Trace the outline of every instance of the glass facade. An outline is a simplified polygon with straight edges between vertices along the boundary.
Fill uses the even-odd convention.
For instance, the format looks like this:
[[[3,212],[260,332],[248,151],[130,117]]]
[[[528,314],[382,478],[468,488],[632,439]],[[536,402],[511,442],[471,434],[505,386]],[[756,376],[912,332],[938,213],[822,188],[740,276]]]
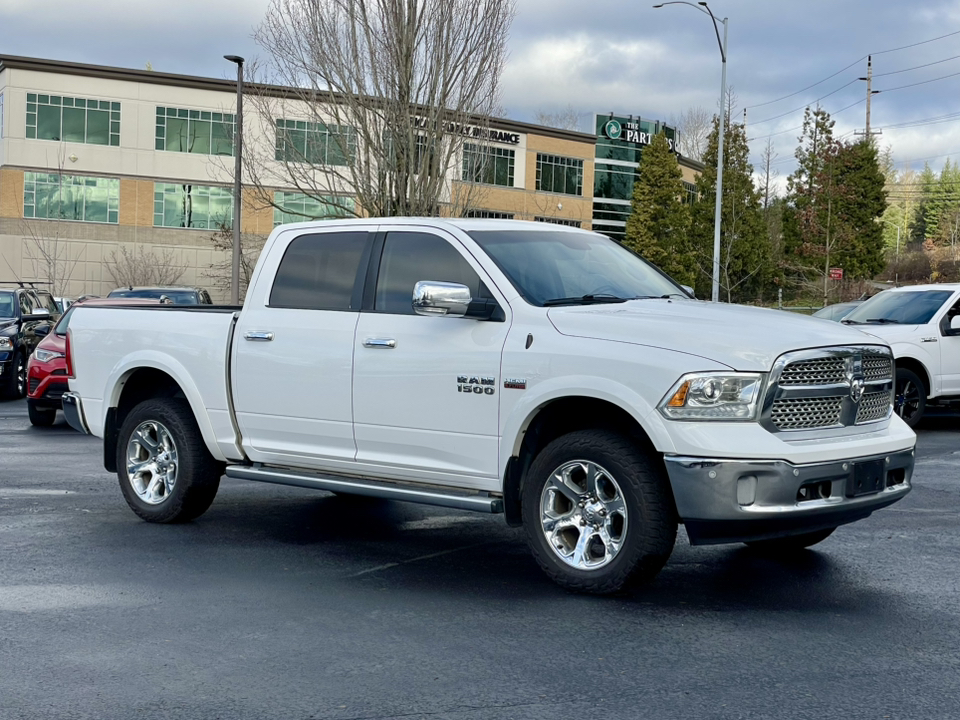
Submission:
[[[303,162],[315,165],[338,165],[343,166],[352,164],[357,148],[357,134],[355,129],[350,127],[278,118],[275,122],[276,128],[276,142],[275,159],[284,162]]]
[[[470,144],[463,144],[463,155],[462,180],[471,182],[510,187],[514,187],[515,151],[511,149],[498,147],[487,147]]]
[[[344,196],[324,196],[317,198],[302,193],[277,191],[274,195],[274,226],[287,223],[301,222],[312,220],[348,217],[354,213],[355,207],[353,198]]]
[[[154,210],[154,227],[208,229],[215,230],[232,227],[233,209],[233,190],[224,187],[187,184],[155,183]]]
[[[536,216],[533,221],[579,228],[583,225],[581,222],[576,220],[541,216]]]
[[[231,114],[166,107],[156,107],[156,135],[155,146],[156,150],[227,156],[233,155],[233,136],[235,132],[235,116]]]
[[[26,138],[115,146],[120,146],[120,123],[121,107],[119,102],[33,93],[27,93]]]
[[[33,218],[118,224],[119,179],[110,178],[26,172],[24,176],[24,218]]]
[[[658,133],[664,132],[672,150],[678,145],[678,135],[675,129],[657,121],[645,120],[637,116],[621,116],[610,114],[599,115],[595,116],[596,143],[593,210],[593,229],[619,241],[624,240],[626,221],[631,212],[632,195],[644,149]],[[684,183],[688,198],[692,202],[689,183]]]
[[[536,189],[540,191],[552,192],[573,195],[582,195],[583,171],[583,160],[579,159],[538,153],[536,161]]]

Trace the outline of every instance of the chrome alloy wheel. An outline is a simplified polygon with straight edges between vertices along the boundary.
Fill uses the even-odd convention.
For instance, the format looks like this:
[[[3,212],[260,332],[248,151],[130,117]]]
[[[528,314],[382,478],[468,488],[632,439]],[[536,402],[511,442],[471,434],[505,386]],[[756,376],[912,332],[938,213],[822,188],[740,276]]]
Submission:
[[[27,367],[22,355],[19,355],[17,363],[16,372],[17,396],[21,398],[27,394]]]
[[[544,487],[541,496],[541,526],[548,544],[557,556],[568,565],[579,570],[594,570],[608,565],[621,550],[626,535],[628,519],[626,507],[621,489],[611,474],[594,462],[575,460],[566,463],[554,470]]]
[[[919,410],[920,400],[920,390],[917,385],[909,380],[903,379],[897,383],[895,395],[895,410],[900,417],[908,423]]]
[[[132,488],[140,500],[149,505],[158,505],[167,499],[172,492],[177,478],[178,468],[177,449],[171,434],[165,426],[155,421],[145,421],[136,427],[130,438],[127,448],[127,476]]]

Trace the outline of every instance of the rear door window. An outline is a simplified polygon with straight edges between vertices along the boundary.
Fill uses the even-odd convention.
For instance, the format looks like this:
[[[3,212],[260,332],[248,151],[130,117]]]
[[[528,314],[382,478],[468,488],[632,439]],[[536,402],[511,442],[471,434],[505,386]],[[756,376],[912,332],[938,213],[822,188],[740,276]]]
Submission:
[[[362,231],[320,233],[296,237],[287,248],[278,269],[271,292],[269,302],[269,307],[343,311],[359,311],[362,297],[362,288],[359,280],[366,270],[367,247],[370,241],[370,233]]]

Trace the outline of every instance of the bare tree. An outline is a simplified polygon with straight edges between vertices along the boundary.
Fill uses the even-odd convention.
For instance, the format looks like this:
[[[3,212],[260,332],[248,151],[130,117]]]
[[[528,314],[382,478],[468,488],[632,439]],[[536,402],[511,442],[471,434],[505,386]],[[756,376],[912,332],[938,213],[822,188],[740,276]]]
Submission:
[[[250,100],[265,127],[274,129],[253,138],[246,150],[246,169],[261,201],[274,206],[273,188],[291,188],[325,203],[336,215],[437,215],[445,205],[450,214],[462,214],[457,205],[470,202],[469,192],[450,193],[453,179],[460,180],[460,167],[473,171],[483,160],[483,150],[463,158],[464,142],[486,147],[490,140],[489,117],[498,115],[501,74],[505,58],[507,34],[515,11],[514,0],[271,0],[267,14],[253,35],[266,53],[266,62],[254,76]],[[289,89],[281,93],[263,84],[272,83]]]
[[[683,112],[672,123],[676,128],[679,134],[680,145],[682,154],[697,161],[702,161],[707,145],[707,140],[711,127],[711,118],[709,113],[701,106],[690,108]]]
[[[166,248],[158,252],[137,246],[129,251],[125,245],[121,245],[107,256],[104,265],[108,275],[118,287],[143,286],[167,286],[175,284],[182,276],[187,268],[186,264],[177,259],[176,253],[172,249]]]
[[[779,171],[771,167],[778,156],[774,149],[772,139],[768,137],[768,141],[761,155],[762,174],[762,180],[761,191],[763,198],[763,208],[766,215],[772,200],[776,199],[777,195],[776,182],[779,176]]]
[[[222,253],[221,259],[212,263],[204,275],[211,279],[214,287],[226,294],[231,290],[233,236],[231,227],[223,226],[211,238],[214,249]],[[249,233],[241,233],[240,242],[240,274],[239,297],[243,300],[255,267],[266,240],[266,236]]]
[[[534,116],[534,122],[539,125],[576,131],[581,130],[581,121],[582,115],[572,104],[568,104],[566,107],[555,112],[549,112],[541,109],[536,112]]]

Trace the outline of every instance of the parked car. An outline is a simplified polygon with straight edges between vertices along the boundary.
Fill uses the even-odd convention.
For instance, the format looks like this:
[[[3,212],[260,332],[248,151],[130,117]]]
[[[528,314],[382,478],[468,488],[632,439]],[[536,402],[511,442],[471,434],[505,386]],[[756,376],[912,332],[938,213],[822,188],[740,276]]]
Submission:
[[[43,336],[47,334],[51,326],[59,317],[59,313],[52,313],[34,289],[26,287],[22,286],[11,289],[0,288],[0,396],[11,398],[22,398],[26,393],[27,384],[26,371],[28,358]]]
[[[862,300],[853,301],[833,304],[825,307],[813,313],[812,316],[818,318],[833,321],[840,321],[855,308],[862,304]]]
[[[68,371],[65,357],[66,347],[66,335],[73,312],[79,305],[102,306],[117,305],[130,306],[159,304],[157,299],[90,299],[72,304],[55,325],[52,332],[47,332],[29,357],[27,368],[27,405],[30,422],[35,426],[48,426],[54,423],[57,410],[62,408],[62,395],[68,388]]]
[[[853,326],[890,344],[896,360],[895,410],[911,428],[921,420],[927,406],[960,403],[960,283],[910,286],[888,289],[872,297],[843,318],[842,323]]]
[[[204,289],[192,287],[132,287],[118,288],[110,292],[107,297],[112,298],[130,298],[167,299],[174,304],[184,304],[191,305],[204,304],[208,305],[212,304],[209,294]]]
[[[536,561],[555,582],[578,591],[606,593],[655,577],[671,553],[681,521],[692,544],[745,543],[784,554],[821,542],[837,528],[895,503],[909,493],[916,436],[892,411],[894,366],[889,345],[848,327],[766,309],[697,301],[645,261],[599,233],[533,222],[426,218],[369,218],[292,224],[275,228],[264,247],[242,310],[219,306],[193,311],[174,305],[132,309],[80,307],[71,322],[68,361],[78,371],[63,402],[70,426],[104,439],[104,467],[118,475],[125,500],[136,514],[149,522],[174,523],[201,516],[214,500],[222,476],[497,513],[523,528]]]
[[[61,313],[64,313],[70,306],[74,301],[72,299],[64,297],[55,297],[54,299]]]

